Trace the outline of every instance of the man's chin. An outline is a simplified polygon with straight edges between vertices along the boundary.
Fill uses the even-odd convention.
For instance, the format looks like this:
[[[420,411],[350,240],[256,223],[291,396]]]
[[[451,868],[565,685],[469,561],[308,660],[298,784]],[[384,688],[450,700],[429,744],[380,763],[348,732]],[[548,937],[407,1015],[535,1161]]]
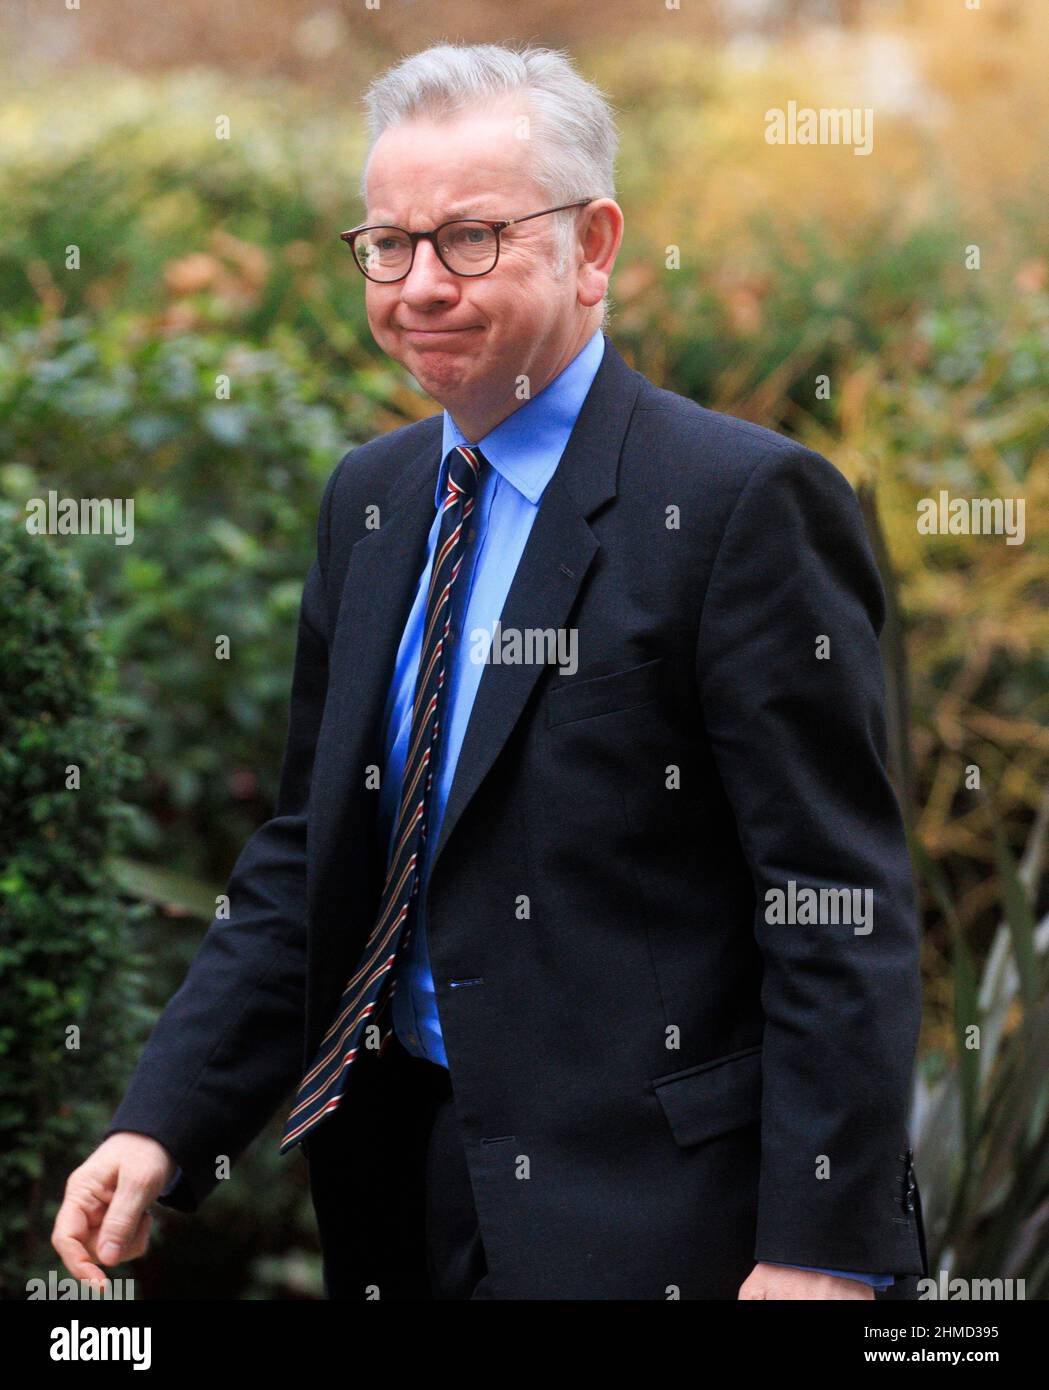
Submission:
[[[480,349],[482,335],[478,332],[471,331],[451,334],[434,334],[431,338],[421,335],[403,337],[400,346],[405,353],[420,361],[463,360],[475,360]]]
[[[480,358],[478,353],[469,349],[439,348],[426,346],[419,348],[414,345],[408,345],[400,360],[414,374],[433,375],[443,380],[450,375],[461,377],[474,374],[479,364]]]

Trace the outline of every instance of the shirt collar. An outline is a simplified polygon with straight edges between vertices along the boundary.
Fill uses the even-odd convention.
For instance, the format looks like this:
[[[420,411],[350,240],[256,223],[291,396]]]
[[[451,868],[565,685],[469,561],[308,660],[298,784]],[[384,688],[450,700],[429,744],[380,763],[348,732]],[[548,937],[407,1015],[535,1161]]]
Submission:
[[[567,366],[538,395],[527,401],[475,444],[484,456],[503,477],[533,504],[538,503],[561,458],[604,353],[604,334],[599,328]],[[443,415],[442,455],[435,493],[435,506],[439,506],[446,486],[448,452],[455,446],[469,443],[446,409]]]

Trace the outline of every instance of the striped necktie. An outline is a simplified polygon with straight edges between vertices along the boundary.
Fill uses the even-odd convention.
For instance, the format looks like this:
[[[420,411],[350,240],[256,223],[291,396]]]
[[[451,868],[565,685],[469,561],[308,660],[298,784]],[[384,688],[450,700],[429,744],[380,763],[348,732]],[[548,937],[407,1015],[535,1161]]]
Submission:
[[[474,506],[483,455],[475,447],[457,446],[448,455],[447,480],[426,602],[423,632],[397,824],[378,916],[357,968],[343,990],[334,1019],[321,1042],[313,1063],[301,1082],[279,1148],[284,1154],[340,1104],[348,1070],[360,1052],[366,1028],[372,1026],[380,1054],[392,1033],[390,1003],[394,986],[392,970],[398,951],[411,937],[410,909],[417,892],[440,723],[453,587],[460,569],[467,538],[466,523]]]

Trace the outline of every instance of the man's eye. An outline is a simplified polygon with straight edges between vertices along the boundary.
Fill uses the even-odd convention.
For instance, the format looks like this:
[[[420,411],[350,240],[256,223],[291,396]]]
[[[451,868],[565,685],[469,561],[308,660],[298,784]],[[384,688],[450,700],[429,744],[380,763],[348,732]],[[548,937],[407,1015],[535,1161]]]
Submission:
[[[473,245],[482,245],[491,234],[486,227],[458,227],[451,232],[448,239],[448,244],[452,246]]]

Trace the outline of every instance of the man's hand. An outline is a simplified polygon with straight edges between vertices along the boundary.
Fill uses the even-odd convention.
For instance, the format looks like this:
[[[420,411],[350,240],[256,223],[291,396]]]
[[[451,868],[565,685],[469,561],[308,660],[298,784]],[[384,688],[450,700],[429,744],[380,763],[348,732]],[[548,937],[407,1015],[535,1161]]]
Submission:
[[[178,1164],[159,1142],[142,1134],[120,1131],[109,1136],[67,1179],[64,1198],[55,1221],[51,1241],[68,1272],[79,1280],[93,1281],[103,1290],[107,1280],[99,1264],[111,1265],[141,1256],[147,1249],[153,1218],[148,1208],[174,1175]]]
[[[874,1299],[874,1289],[863,1281],[833,1276],[766,1263],[758,1263],[741,1287],[738,1296],[738,1300],[851,1300]]]

